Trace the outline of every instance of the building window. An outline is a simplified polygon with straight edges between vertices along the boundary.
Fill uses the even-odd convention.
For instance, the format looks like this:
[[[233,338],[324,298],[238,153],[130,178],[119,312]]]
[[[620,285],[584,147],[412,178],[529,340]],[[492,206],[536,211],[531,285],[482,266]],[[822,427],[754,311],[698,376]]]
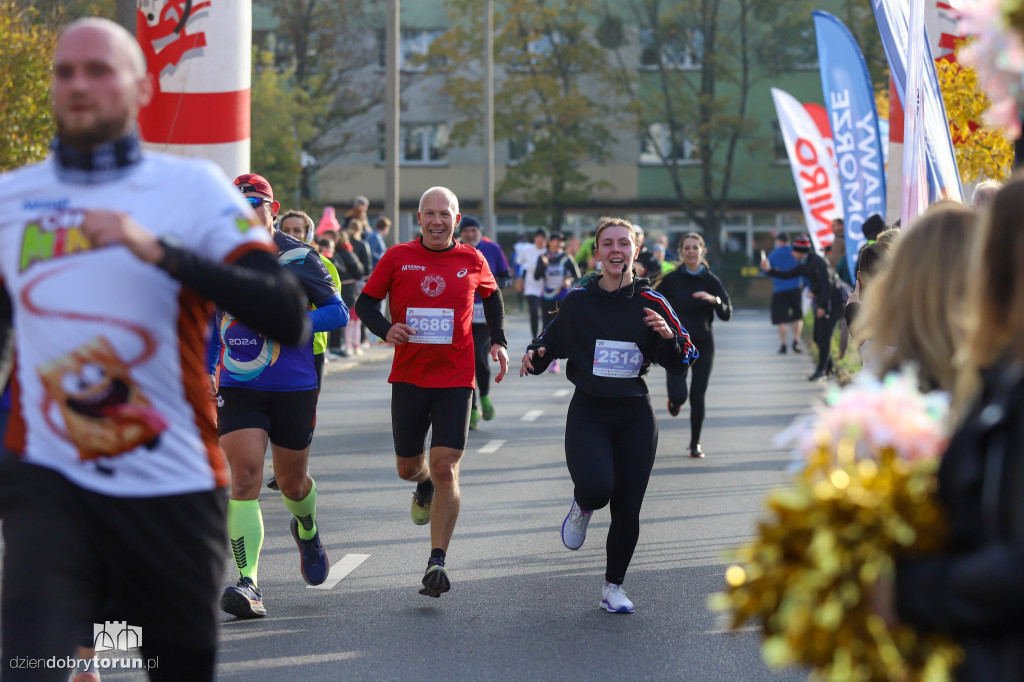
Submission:
[[[702,67],[704,47],[704,39],[702,30],[694,28],[679,29],[665,36],[659,44],[655,37],[655,31],[650,28],[643,28],[640,33],[641,61],[642,68],[653,69],[663,66],[670,69],[689,70],[696,70]]]
[[[436,66],[440,63],[433,59],[427,59],[431,44],[444,32],[440,30],[430,30],[413,29],[401,31],[399,50],[399,70],[405,72],[424,72],[428,66]],[[386,67],[386,33],[383,29],[378,31],[379,57],[379,66],[382,68]]]
[[[559,31],[548,31],[540,34],[531,39],[526,40],[527,35],[520,35],[525,42],[525,49],[522,54],[510,61],[507,67],[509,71],[523,71],[543,67],[550,59],[556,45],[566,44],[566,40]],[[579,71],[579,65],[571,65],[570,71]]]
[[[401,124],[399,143],[400,164],[412,165],[446,164],[449,144],[449,130],[447,124],[416,123],[418,124]],[[385,126],[382,122],[378,127],[378,157],[380,162],[384,162],[386,158]]]
[[[508,139],[508,165],[515,165],[521,162],[533,152],[536,148],[531,137],[524,136]]]
[[[675,145],[671,142],[670,126],[662,123],[649,124],[647,135],[642,135],[640,141],[639,163],[645,165],[660,165],[664,163],[695,164],[699,162],[698,150],[684,130],[677,130]]]

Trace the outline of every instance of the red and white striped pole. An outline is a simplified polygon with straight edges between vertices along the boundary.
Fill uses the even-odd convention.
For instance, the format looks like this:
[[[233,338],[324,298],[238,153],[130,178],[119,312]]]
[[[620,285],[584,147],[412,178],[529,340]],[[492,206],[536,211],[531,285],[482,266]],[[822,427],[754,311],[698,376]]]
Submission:
[[[152,102],[140,112],[139,121],[142,138],[148,148],[185,156],[206,158],[217,163],[231,178],[250,171],[250,111],[252,20],[252,0],[138,0],[136,35],[147,60],[147,67],[156,84],[156,92]]]

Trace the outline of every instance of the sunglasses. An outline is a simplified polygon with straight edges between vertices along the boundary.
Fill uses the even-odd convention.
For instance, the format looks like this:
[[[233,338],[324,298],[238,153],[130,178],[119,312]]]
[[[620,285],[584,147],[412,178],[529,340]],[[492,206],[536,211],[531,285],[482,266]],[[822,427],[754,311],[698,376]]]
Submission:
[[[244,198],[250,205],[253,209],[257,209],[264,204],[269,204],[273,201],[264,198],[251,196],[248,196]]]

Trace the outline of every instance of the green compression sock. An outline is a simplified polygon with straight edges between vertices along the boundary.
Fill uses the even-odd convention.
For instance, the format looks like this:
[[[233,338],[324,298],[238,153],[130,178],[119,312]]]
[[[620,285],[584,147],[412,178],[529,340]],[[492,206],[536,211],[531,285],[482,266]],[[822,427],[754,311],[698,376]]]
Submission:
[[[300,538],[304,540],[312,539],[316,532],[316,510],[317,490],[315,481],[313,481],[310,492],[303,500],[297,501],[292,500],[282,495],[282,498],[287,509],[298,519],[299,523],[298,533]]]
[[[264,525],[258,500],[229,500],[227,523],[232,553],[241,576],[250,578],[256,585],[259,556],[264,538]]]

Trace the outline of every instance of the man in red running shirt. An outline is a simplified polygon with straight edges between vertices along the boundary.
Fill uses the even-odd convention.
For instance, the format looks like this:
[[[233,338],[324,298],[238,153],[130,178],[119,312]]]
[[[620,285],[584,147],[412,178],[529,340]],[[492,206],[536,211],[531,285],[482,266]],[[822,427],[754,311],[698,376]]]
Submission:
[[[356,304],[356,312],[372,332],[397,347],[389,380],[393,387],[392,408],[393,435],[400,478],[417,482],[411,510],[413,522],[422,526],[430,520],[432,551],[419,593],[436,598],[451,588],[444,561],[460,508],[458,468],[468,437],[472,392],[475,386],[475,365],[472,326],[474,294],[480,293],[490,334],[492,359],[501,365],[495,381],[500,383],[508,369],[501,293],[483,255],[476,248],[456,242],[453,235],[461,217],[456,195],[445,187],[431,187],[421,196],[417,218],[422,235],[416,240],[394,246],[385,252],[366,284]],[[388,296],[392,318],[389,322],[380,312],[377,304]],[[429,463],[426,454],[426,435],[432,428]]]

